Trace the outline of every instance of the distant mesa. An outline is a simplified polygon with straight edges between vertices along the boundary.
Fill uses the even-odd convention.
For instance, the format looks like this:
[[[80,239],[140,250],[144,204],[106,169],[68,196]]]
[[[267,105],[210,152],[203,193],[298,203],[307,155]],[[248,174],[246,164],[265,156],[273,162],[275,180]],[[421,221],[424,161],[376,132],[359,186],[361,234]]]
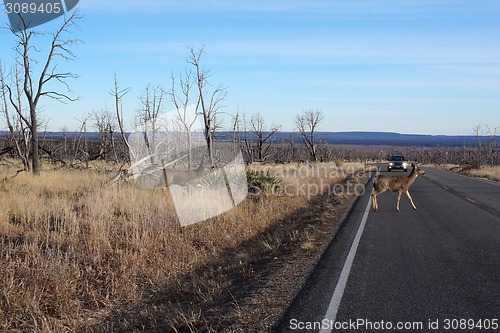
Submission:
[[[329,144],[356,145],[410,146],[424,146],[428,147],[441,146],[455,147],[468,146],[477,146],[477,138],[471,135],[463,136],[435,135],[409,134],[403,134],[391,132],[372,132],[354,131],[352,132],[317,132],[317,139]],[[297,133],[285,132],[280,132],[275,138],[276,142],[288,142],[293,137],[296,142],[301,142]],[[63,132],[46,132],[41,136],[47,140],[58,140],[63,138]],[[234,132],[220,132],[216,134],[217,140],[224,141],[232,140]],[[87,132],[87,139],[90,141],[98,141],[100,137],[98,132]],[[65,132],[66,138],[70,140],[80,137],[81,133],[75,132]],[[7,138],[9,133],[5,131],[0,131],[0,138]],[[487,136],[482,136],[483,143],[487,143],[491,138]],[[120,139],[120,133],[115,133],[117,139]],[[251,139],[251,133],[248,134]]]
[[[328,144],[355,145],[372,145],[395,146],[424,146],[428,147],[441,146],[455,147],[470,146],[475,146],[477,143],[477,138],[471,135],[467,136],[434,135],[412,134],[403,134],[392,132],[377,132],[354,131],[350,132],[317,132],[316,135],[317,140],[321,140]],[[283,141],[289,141],[291,136],[295,135],[294,141],[301,142],[297,133],[281,132],[275,138],[276,142]],[[225,134],[219,133],[219,136],[223,136],[227,139],[232,138],[233,132],[226,132]],[[483,143],[486,143],[491,139],[485,135],[482,139]]]

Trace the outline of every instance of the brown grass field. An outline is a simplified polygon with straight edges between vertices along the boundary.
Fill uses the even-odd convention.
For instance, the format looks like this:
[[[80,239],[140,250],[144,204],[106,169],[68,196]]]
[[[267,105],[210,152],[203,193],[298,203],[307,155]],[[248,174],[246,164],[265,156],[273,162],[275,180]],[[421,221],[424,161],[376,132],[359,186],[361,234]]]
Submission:
[[[486,179],[495,181],[500,182],[500,166],[482,166],[478,168],[473,168],[466,170],[462,170],[461,172],[475,177],[486,178]]]
[[[441,165],[431,165],[442,169],[462,174],[474,177],[482,178],[493,181],[500,182],[500,166],[486,166],[466,165],[466,166],[455,164],[443,164]]]
[[[108,188],[100,185],[113,174],[92,170],[52,170],[48,164],[39,178],[23,172],[13,179],[17,167],[13,161],[0,166],[0,179],[8,178],[0,183],[0,331],[25,332],[106,332],[116,331],[137,332],[171,331],[175,332],[218,331],[257,331],[252,312],[244,304],[259,306],[259,287],[269,280],[270,268],[302,254],[316,260],[321,250],[319,238],[327,239],[333,235],[324,235],[324,228],[339,224],[348,209],[346,202],[357,196],[346,189],[349,184],[360,184],[367,179],[353,174],[365,169],[362,164],[336,163],[307,166],[294,164],[254,167],[269,172],[282,180],[282,190],[272,194],[250,196],[236,208],[207,221],[180,228],[168,190],[141,190],[131,182]],[[272,322],[286,308],[286,304],[278,304]],[[334,184],[342,184],[335,193],[323,193]],[[331,213],[336,207],[343,208],[333,219]]]

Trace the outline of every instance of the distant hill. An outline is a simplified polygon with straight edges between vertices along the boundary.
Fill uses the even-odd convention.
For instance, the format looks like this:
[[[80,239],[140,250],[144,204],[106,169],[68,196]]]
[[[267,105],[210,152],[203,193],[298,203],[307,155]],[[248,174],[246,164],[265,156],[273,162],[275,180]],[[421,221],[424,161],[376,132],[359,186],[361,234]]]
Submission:
[[[475,146],[477,143],[477,138],[471,135],[465,136],[432,135],[412,134],[405,134],[390,132],[374,132],[354,131],[352,132],[317,132],[317,139],[325,142],[329,144],[368,145],[411,146],[424,146],[428,147],[439,146],[459,147],[464,145],[469,146]],[[297,143],[300,139],[298,133],[282,132],[277,135],[277,141],[289,141],[292,136]],[[48,140],[60,140],[63,136],[63,132],[48,132],[44,133],[40,133],[40,138],[45,138]],[[231,140],[233,136],[233,132],[220,132],[216,134],[218,140]],[[87,132],[87,139],[91,141],[95,141],[99,140],[99,133],[95,132]],[[67,139],[71,140],[79,137],[81,134],[77,132],[66,132]],[[0,131],[0,137],[4,138],[8,136],[8,132],[4,131]],[[482,142],[485,143],[491,139],[487,136],[482,136]],[[115,137],[119,140],[119,133],[115,133]],[[251,137],[251,132],[248,136]]]
[[[474,136],[459,136],[437,135],[405,134],[390,132],[370,132],[355,131],[351,132],[316,132],[316,138],[330,144],[359,145],[419,146],[424,146],[428,147],[441,146],[458,147],[465,146],[475,146],[477,143],[477,138]],[[283,132],[279,133],[278,140],[289,141],[292,135],[297,143],[300,139],[298,133]],[[232,137],[232,133],[227,132],[219,135],[228,139]],[[481,141],[485,143],[489,141],[490,137],[484,136]]]
[[[63,138],[63,132],[40,132],[39,130],[39,138],[41,139],[52,140],[58,140],[62,138]],[[99,133],[97,132],[86,132],[87,140],[92,141],[98,141],[99,139]],[[79,132],[65,132],[66,136],[68,140],[70,140],[77,139],[82,134]],[[8,137],[9,133],[10,132],[4,131],[0,131],[0,138],[3,138]],[[120,137],[120,133],[115,133],[115,137],[118,138]]]
[[[477,144],[477,139],[473,136],[458,136],[436,135],[404,134],[389,132],[322,132],[317,135],[329,143],[345,144],[364,145],[384,145],[407,146],[461,146],[465,145],[469,146]],[[486,142],[489,138],[484,137],[483,140]]]

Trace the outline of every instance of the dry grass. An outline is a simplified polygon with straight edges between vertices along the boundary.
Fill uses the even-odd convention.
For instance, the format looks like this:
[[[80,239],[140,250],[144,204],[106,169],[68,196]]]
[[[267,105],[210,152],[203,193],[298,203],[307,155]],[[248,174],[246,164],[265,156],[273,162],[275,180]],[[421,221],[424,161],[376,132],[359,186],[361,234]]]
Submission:
[[[436,166],[442,169],[451,171],[471,176],[476,177],[483,178],[494,181],[500,182],[500,166],[490,166],[468,165],[464,166],[455,164],[445,164]]]
[[[480,168],[476,169],[472,169],[468,171],[468,174],[472,175],[472,176],[484,178],[495,181],[500,181],[500,166],[481,166]]]
[[[43,171],[42,176],[34,178],[29,174],[23,173],[0,184],[0,331],[16,329],[33,332],[64,332],[68,331],[99,332],[120,330],[139,331],[152,327],[175,331],[196,331],[198,327],[217,331],[209,314],[202,313],[196,302],[210,302],[228,290],[237,279],[229,277],[237,270],[239,278],[256,276],[255,268],[249,263],[254,253],[275,251],[289,240],[298,240],[306,251],[315,245],[305,236],[287,230],[269,231],[277,221],[281,221],[308,207],[309,200],[315,196],[314,187],[304,189],[305,185],[316,184],[318,189],[326,189],[327,185],[345,180],[347,174],[362,169],[362,165],[344,163],[339,169],[335,164],[313,166],[258,166],[282,178],[289,192],[245,200],[240,206],[213,219],[184,228],[180,227],[168,191],[142,190],[132,184],[123,184],[108,189],[100,184],[111,176],[90,170],[73,170]],[[129,310],[147,324],[124,319],[121,314]],[[15,168],[1,166],[0,179],[15,173]],[[209,264],[215,261],[223,267]]]

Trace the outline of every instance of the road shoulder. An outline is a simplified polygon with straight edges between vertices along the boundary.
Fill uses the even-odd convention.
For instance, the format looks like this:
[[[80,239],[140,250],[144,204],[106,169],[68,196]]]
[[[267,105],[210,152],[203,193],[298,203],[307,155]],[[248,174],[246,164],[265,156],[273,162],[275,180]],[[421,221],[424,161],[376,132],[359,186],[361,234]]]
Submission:
[[[276,332],[310,332],[310,330],[305,330],[297,329],[295,323],[304,323],[321,322],[327,310],[347,257],[348,257],[351,246],[355,238],[367,205],[370,199],[371,187],[371,177],[366,184],[366,190],[364,194],[356,200],[342,222],[337,231],[325,248],[323,253],[302,288],[293,301],[276,328]]]

